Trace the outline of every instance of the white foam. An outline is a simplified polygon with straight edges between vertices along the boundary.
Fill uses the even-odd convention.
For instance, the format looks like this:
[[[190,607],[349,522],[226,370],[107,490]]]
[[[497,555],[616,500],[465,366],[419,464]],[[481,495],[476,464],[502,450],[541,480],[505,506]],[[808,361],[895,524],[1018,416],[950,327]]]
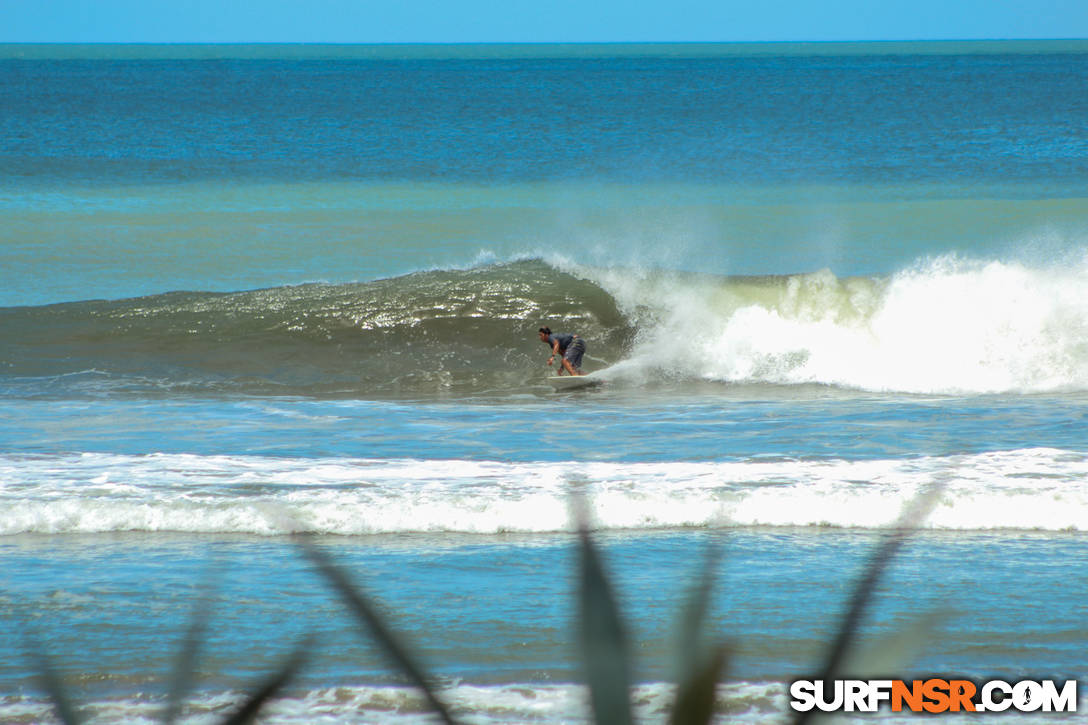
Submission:
[[[438,692],[458,721],[488,725],[523,723],[564,723],[592,721],[587,688],[577,684],[520,682],[500,685],[455,684]],[[387,723],[399,725],[435,722],[419,690],[404,687],[355,685],[314,689],[268,702],[261,714],[262,723]],[[719,686],[719,699],[729,703],[731,721],[757,723],[786,712],[786,687],[780,683],[741,683]],[[91,702],[82,710],[89,723],[156,723],[166,705],[161,698],[139,695]],[[192,725],[220,722],[245,700],[241,693],[227,691],[200,694],[190,699],[179,722]],[[665,722],[675,696],[675,687],[665,683],[645,683],[632,688],[633,709],[640,722]],[[0,700],[0,721],[36,723],[49,716],[51,710],[43,698],[15,696]]]
[[[775,280],[731,280],[609,269],[580,271],[607,289],[640,332],[632,363],[681,375],[734,382],[819,383],[871,390],[922,393],[971,393],[1088,390],[1088,257],[1061,267],[1033,267],[1014,262],[968,260],[950,256],[927,260],[886,280],[839,279],[827,271]]]
[[[667,529],[683,527],[779,526],[876,528],[895,523],[906,504],[937,479],[947,483],[925,527],[954,530],[1021,529],[1088,531],[1088,453],[1040,448],[956,456],[864,461],[830,460],[765,460],[645,463],[430,461],[407,459],[288,459],[251,456],[129,455],[0,456],[0,534],[129,531],[214,532],[274,535],[297,531],[349,535],[413,532],[459,532],[479,534],[571,531],[570,502],[575,491],[588,500],[596,526],[607,529]]]
[[[589,723],[593,721],[586,687],[577,684],[523,682],[497,685],[456,684],[442,689],[438,693],[458,721],[478,725]],[[261,709],[260,722],[278,725],[293,725],[297,723],[376,723],[380,725],[422,725],[436,722],[419,691],[405,687],[353,685],[314,689],[270,701]],[[727,715],[728,722],[746,724],[780,723],[791,721],[796,714],[789,709],[788,684],[779,682],[731,682],[717,687],[717,711]],[[166,703],[161,698],[136,695],[86,703],[80,713],[90,725],[120,722],[149,725],[158,722]],[[228,691],[199,694],[190,698],[177,722],[189,725],[209,725],[223,721],[245,700],[243,693]],[[630,690],[634,716],[639,723],[666,723],[675,698],[675,687],[659,682],[636,685]],[[51,708],[43,697],[13,695],[0,698],[0,720],[6,723],[36,723],[49,718]],[[834,720],[847,723],[881,722],[890,725],[912,725],[918,721],[918,714],[893,712],[885,708],[876,713],[838,713]],[[1053,723],[1054,714],[1040,712],[1009,715],[1019,724]],[[940,721],[957,725],[978,720],[973,713],[947,713]],[[1083,704],[1077,712],[1082,717],[1085,711]]]

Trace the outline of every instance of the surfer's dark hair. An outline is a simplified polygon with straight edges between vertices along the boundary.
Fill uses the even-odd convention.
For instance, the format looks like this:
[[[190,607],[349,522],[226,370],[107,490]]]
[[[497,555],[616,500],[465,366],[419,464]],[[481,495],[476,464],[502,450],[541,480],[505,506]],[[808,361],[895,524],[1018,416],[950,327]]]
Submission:
[[[551,328],[546,326],[544,327],[539,328],[538,332],[550,335],[552,334]]]

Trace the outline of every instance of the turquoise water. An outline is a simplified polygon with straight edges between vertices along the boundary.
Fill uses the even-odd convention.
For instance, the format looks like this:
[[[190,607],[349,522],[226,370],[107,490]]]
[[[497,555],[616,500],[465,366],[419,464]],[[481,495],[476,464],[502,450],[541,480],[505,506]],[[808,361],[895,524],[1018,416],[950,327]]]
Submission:
[[[1080,562],[1088,523],[1088,108],[1086,48],[1075,42],[911,45],[303,48],[3,46],[0,61],[0,549],[6,577],[0,592],[0,720],[40,722],[49,712],[26,649],[44,649],[93,722],[154,720],[197,601],[212,601],[188,719],[199,723],[224,712],[310,633],[317,637],[299,678],[269,712],[273,722],[425,721],[421,701],[364,637],[289,535],[309,532],[372,594],[440,682],[458,717],[471,722],[570,722],[589,718],[575,642],[573,497],[585,499],[635,647],[638,713],[664,722],[677,666],[674,624],[710,545],[722,548],[710,618],[714,636],[735,642],[720,717],[758,722],[783,718],[787,682],[814,671],[870,553],[910,500],[940,483],[932,509],[881,581],[861,631],[858,666],[893,675],[1077,679],[1087,638]],[[566,394],[552,391],[537,326],[579,332],[605,385]]]

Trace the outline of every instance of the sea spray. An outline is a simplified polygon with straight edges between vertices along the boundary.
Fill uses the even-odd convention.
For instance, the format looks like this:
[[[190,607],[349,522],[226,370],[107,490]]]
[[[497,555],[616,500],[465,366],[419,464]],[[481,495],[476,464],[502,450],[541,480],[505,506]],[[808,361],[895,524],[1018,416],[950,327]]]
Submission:
[[[672,377],[690,377],[734,383],[821,384],[866,390],[935,394],[1085,390],[1088,386],[1088,299],[1081,293],[1088,285],[1088,263],[1058,270],[1012,262],[970,260],[947,256],[923,261],[889,278],[836,278],[830,271],[759,278],[726,278],[670,274],[625,276],[612,269],[592,273],[639,329],[627,367],[639,367]]]

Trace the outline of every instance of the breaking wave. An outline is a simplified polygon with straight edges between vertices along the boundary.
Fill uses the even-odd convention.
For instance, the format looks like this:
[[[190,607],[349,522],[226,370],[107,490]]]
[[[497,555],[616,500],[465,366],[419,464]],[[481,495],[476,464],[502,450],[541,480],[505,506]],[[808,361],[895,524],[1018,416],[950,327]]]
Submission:
[[[0,383],[15,394],[84,387],[105,392],[158,389],[171,394],[217,393],[356,396],[417,396],[527,390],[541,381],[544,355],[534,331],[540,324],[577,331],[589,341],[589,368],[611,367],[606,376],[619,384],[690,380],[778,385],[817,384],[864,390],[933,394],[1088,390],[1088,258],[1061,268],[1034,268],[1021,263],[942,258],[925,261],[890,277],[838,278],[828,271],[791,275],[730,277],[612,267],[588,267],[559,260],[528,259],[461,270],[434,270],[371,282],[336,285],[311,284],[232,293],[178,292],[125,300],[0,309],[0,335],[8,342],[0,356]]]

